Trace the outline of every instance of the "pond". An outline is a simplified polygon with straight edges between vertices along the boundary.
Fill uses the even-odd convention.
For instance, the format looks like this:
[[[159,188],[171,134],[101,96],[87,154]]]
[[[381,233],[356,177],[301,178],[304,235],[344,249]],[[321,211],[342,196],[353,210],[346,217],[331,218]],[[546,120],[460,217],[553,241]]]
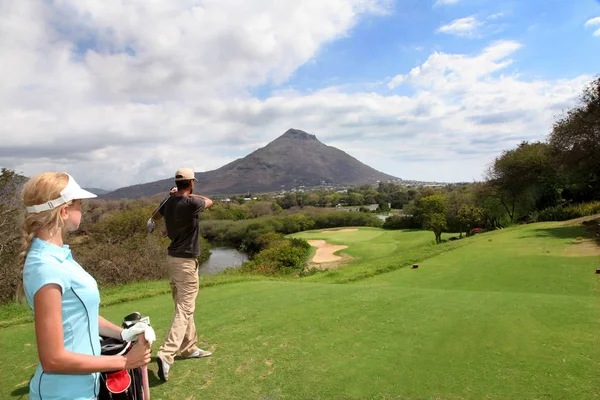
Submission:
[[[248,261],[248,256],[244,253],[232,248],[224,247],[213,247],[211,250],[211,254],[209,258],[200,265],[198,272],[201,275],[214,275],[224,270],[228,267],[238,267],[244,262]]]

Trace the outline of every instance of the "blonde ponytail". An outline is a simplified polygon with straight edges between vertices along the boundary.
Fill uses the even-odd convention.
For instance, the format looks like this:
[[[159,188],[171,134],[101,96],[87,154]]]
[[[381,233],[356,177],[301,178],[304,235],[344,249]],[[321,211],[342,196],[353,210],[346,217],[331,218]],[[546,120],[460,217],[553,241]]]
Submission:
[[[22,243],[21,252],[19,258],[21,281],[18,287],[16,296],[18,301],[23,301],[25,298],[23,283],[23,270],[26,258],[33,240],[40,230],[46,228],[57,232],[65,225],[61,215],[62,206],[54,209],[37,213],[30,213],[26,214],[22,225]],[[66,186],[69,180],[67,173],[53,172],[48,172],[32,177],[25,185],[22,192],[23,206],[30,206],[43,204],[49,201],[60,197],[60,193]]]

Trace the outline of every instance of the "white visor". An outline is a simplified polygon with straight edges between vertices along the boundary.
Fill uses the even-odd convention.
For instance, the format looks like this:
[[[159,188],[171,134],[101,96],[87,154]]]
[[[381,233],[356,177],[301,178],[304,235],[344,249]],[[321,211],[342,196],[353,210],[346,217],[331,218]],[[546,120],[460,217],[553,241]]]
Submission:
[[[51,210],[61,205],[69,202],[73,200],[93,198],[97,197],[96,195],[81,188],[77,183],[74,178],[67,174],[68,176],[68,181],[67,185],[60,193],[60,197],[43,204],[25,207],[28,213],[39,213],[45,211]]]

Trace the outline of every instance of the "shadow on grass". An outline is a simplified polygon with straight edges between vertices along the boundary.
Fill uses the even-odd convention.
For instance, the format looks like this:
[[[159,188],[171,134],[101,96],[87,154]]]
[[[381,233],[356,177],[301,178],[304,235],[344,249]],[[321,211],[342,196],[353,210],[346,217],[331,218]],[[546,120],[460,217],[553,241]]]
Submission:
[[[156,387],[166,383],[159,379],[155,372],[148,369],[148,384],[150,388]],[[156,362],[156,358],[151,361]]]
[[[532,232],[534,237],[553,237],[563,239],[574,239],[582,237],[590,237],[589,233],[588,233],[583,225],[579,226],[565,226],[549,228],[543,228],[537,229]],[[522,236],[527,237],[532,235]]]
[[[11,396],[16,397],[23,398],[23,397],[28,395],[30,390],[29,385],[28,383],[26,386],[23,386],[14,390],[11,392]]]

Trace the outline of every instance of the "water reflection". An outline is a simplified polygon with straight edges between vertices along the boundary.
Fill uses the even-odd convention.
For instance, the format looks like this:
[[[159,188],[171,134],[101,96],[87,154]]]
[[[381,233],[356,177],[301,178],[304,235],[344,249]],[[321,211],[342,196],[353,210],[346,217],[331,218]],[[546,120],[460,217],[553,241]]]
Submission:
[[[228,267],[238,267],[244,262],[248,261],[248,256],[244,253],[231,248],[223,247],[213,247],[211,250],[211,255],[205,262],[200,265],[198,273],[201,275],[211,275],[216,274],[224,270]]]

